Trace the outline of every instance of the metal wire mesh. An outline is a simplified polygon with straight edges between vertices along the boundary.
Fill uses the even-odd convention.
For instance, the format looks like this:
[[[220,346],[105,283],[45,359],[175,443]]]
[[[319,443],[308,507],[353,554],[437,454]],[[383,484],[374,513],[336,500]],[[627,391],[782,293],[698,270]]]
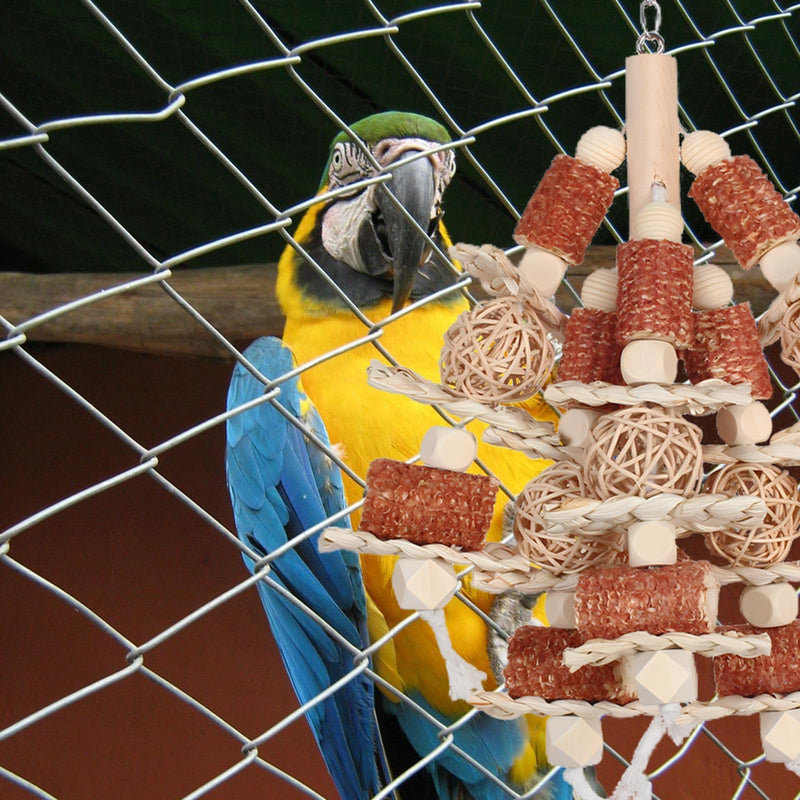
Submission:
[[[211,481],[224,481],[218,447],[227,414],[222,412],[229,365],[215,365],[201,416],[189,419],[177,413],[183,391],[203,392],[208,375],[190,364],[169,394],[150,384],[146,363],[127,355],[99,355],[96,362],[118,389],[93,400],[87,373],[65,365],[64,352],[33,345],[38,328],[154,283],[193,323],[193,337],[210,338],[234,360],[245,361],[234,343],[172,284],[185,268],[277,256],[307,207],[327,139],[363,113],[390,105],[388,85],[403,86],[394,99],[441,119],[450,128],[462,178],[451,190],[453,219],[473,219],[469,241],[509,242],[514,220],[553,152],[572,150],[574,132],[596,124],[622,124],[625,62],[638,34],[638,2],[541,2],[534,5],[470,2],[429,5],[378,0],[326,4],[319,14],[290,29],[279,20],[302,13],[244,0],[224,8],[230,28],[217,34],[242,43],[232,56],[202,24],[203,7],[157,14],[154,7],[82,0],[59,13],[34,3],[9,24],[6,35],[25,36],[42,48],[62,24],[65,36],[81,28],[101,53],[123,52],[128,70],[116,86],[113,102],[94,91],[90,75],[68,103],[51,101],[45,89],[74,79],[67,69],[48,72],[36,99],[18,92],[13,70],[3,79],[1,151],[42,197],[68,190],[86,210],[76,236],[97,241],[102,255],[136,273],[24,319],[1,318],[5,406],[21,429],[4,451],[7,472],[0,559],[4,661],[19,649],[26,674],[5,671],[0,698],[0,796],[53,798],[121,796],[94,761],[113,752],[90,744],[86,731],[71,743],[54,723],[74,707],[83,708],[97,737],[118,738],[157,695],[165,714],[137,729],[136,739],[152,736],[169,749],[147,753],[165,766],[159,783],[147,784],[150,767],[141,763],[142,784],[128,776],[129,797],[241,797],[242,775],[260,772],[276,796],[333,796],[328,781],[310,777],[286,751],[303,747],[302,764],[311,760],[299,709],[275,677],[239,684],[207,624],[224,612],[229,626],[258,615],[254,583],[260,579],[279,591],[265,557],[252,578],[241,571],[240,544],[222,501],[207,501]],[[797,102],[800,95],[800,4],[714,1],[665,3],[663,32],[681,73],[682,122],[687,129],[708,127],[725,135],[734,151],[752,153],[792,204],[800,186]],[[764,763],[752,719],[701,727],[682,747],[660,747],[651,773],[660,796],[693,796],[713,776],[712,797],[790,797],[798,791],[790,774]],[[198,226],[185,225],[188,198],[159,197],[157,182],[123,197],[107,187],[143,166],[136,161],[136,142],[163,133],[167,162],[191,145],[195,167],[218,176],[232,200],[222,207],[217,196],[196,200]],[[199,568],[183,574],[169,557],[158,575],[149,574],[160,554],[137,552],[137,543],[114,541],[115,520],[132,514],[142,529],[160,529],[159,540],[182,535],[181,549],[190,561],[209,535],[233,557],[223,578],[213,580]],[[640,725],[612,722],[607,729],[606,783],[618,777]],[[245,77],[279,83],[283,107],[302,108],[313,129],[261,108]],[[75,661],[70,689],[41,693],[27,705],[11,699],[30,674],[52,675]],[[795,378],[774,371],[779,420],[797,419]],[[214,763],[193,764],[185,730],[198,728],[220,745]],[[61,791],[60,758],[93,775],[91,795]],[[720,247],[687,203],[688,233],[708,261]],[[42,419],[50,412],[80,419],[84,441],[58,443],[58,421]],[[68,609],[101,645],[87,652],[84,639],[56,634]],[[178,17],[197,20],[198,38],[180,59],[174,48]],[[52,628],[25,633],[30,608],[16,602],[21,595],[48,609]],[[55,460],[72,480],[55,487],[37,485],[38,462]],[[485,75],[465,86],[455,50],[483,59]],[[60,248],[62,231],[43,247],[64,271],[84,253]],[[610,213],[601,241],[612,242],[627,232],[622,201]],[[291,180],[267,185],[259,162],[286,159]],[[162,201],[163,229],[140,223],[136,204]],[[90,587],[75,580],[70,570],[84,560],[105,565]],[[117,162],[96,164],[92,147],[117,135]],[[191,460],[219,458],[203,481],[184,477]],[[236,118],[218,119],[207,110],[218,97],[233,97]],[[32,381],[35,406],[19,409],[13,393],[19,381]],[[366,77],[353,48],[369,51],[381,65],[381,73]],[[62,534],[71,542],[69,563],[48,557],[48,548]],[[47,206],[31,207],[24,193],[13,213],[38,216],[47,230]],[[231,694],[245,695],[262,716],[229,711]],[[364,318],[364,336],[348,345],[380,344],[381,331]],[[257,675],[269,645],[264,635],[250,647]],[[255,132],[267,120],[280,131],[260,147]],[[135,700],[121,712],[117,690],[136,686]],[[258,402],[279,404],[281,381],[275,381]],[[629,38],[629,51],[607,46],[612,31]],[[355,654],[352,676],[370,671],[365,654]],[[30,452],[42,426],[51,451]],[[248,131],[244,145],[229,135],[231,124]],[[454,747],[450,730],[442,729],[440,748]],[[131,407],[150,409],[143,419],[130,417]],[[519,172],[527,174],[527,189],[511,180]],[[180,530],[162,526],[178,515]],[[14,214],[5,229],[13,244]],[[211,104],[194,102],[210,92]]]

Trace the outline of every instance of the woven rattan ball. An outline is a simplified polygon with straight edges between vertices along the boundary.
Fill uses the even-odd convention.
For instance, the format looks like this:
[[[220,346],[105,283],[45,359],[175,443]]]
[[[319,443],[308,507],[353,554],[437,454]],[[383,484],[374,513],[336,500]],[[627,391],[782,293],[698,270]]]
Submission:
[[[612,562],[619,553],[624,552],[624,534],[617,531],[607,531],[597,534],[583,534],[576,532],[554,535],[546,531],[542,514],[546,510],[556,508],[562,503],[586,496],[585,487],[581,467],[573,462],[559,462],[540,473],[535,479],[529,482],[517,498],[515,506],[514,534],[520,553],[534,563],[555,573],[574,573],[590,567]]]
[[[794,301],[787,309],[780,323],[781,344],[782,348],[781,359],[800,376],[800,301]]]
[[[554,365],[554,352],[544,327],[535,314],[513,297],[501,297],[478,305],[470,311],[463,312],[445,334],[440,360],[441,381],[458,394],[483,402],[500,403],[512,403],[530,398],[541,388]]]
[[[800,524],[800,500],[797,483],[788,473],[770,465],[738,463],[725,467],[709,476],[704,487],[705,491],[733,496],[740,495],[759,497],[765,501],[767,513],[762,524],[752,528],[730,528],[706,534],[706,543],[710,551],[722,557],[734,566],[763,566],[778,563],[786,559],[793,541],[797,537]]]
[[[660,493],[668,493],[689,496],[698,493],[702,477],[701,431],[697,426],[686,421],[679,415],[648,406],[631,406],[601,416],[592,428],[586,444],[583,468],[586,485],[595,496],[602,499],[620,495],[633,495],[647,497]]]

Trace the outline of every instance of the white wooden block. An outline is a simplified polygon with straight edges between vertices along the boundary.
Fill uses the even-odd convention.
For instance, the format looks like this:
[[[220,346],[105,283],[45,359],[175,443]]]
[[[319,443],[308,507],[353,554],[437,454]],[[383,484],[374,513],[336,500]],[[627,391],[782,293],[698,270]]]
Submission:
[[[740,597],[740,610],[746,621],[757,627],[768,628],[786,625],[794,621],[798,614],[798,597],[795,589],[791,584],[784,582],[779,582],[760,586],[749,586],[744,589]]]
[[[555,294],[568,267],[567,262],[555,254],[541,248],[529,247],[518,264],[519,272],[524,284],[535,287],[544,298],[550,298]]]
[[[675,527],[671,522],[667,521],[646,520],[632,524],[627,530],[627,543],[629,563],[632,567],[675,564],[677,558],[676,533]]]
[[[771,435],[773,426],[769,411],[765,405],[757,400],[745,406],[731,406],[723,408],[716,414],[716,425],[718,433],[725,443],[732,446],[741,445],[755,444],[767,441]]]
[[[696,175],[709,166],[731,157],[730,145],[718,134],[707,130],[698,130],[685,135],[681,147],[681,160],[684,166],[692,173]]]
[[[574,606],[575,592],[567,591],[548,591],[545,596],[545,615],[550,626],[560,628],[567,628],[574,629],[576,625]]]
[[[463,429],[446,426],[432,426],[424,435],[420,445],[420,455],[423,462],[429,466],[456,471],[464,471],[471,465],[477,454],[477,441],[475,436],[470,432]]]
[[[620,130],[604,126],[596,126],[586,131],[580,138],[576,146],[575,157],[584,163],[595,166],[609,173],[619,167],[625,158],[626,144],[624,136]]]
[[[730,304],[733,296],[733,283],[728,273],[719,266],[711,264],[698,265],[694,270],[693,293],[693,306],[698,309],[705,310],[724,307]]]
[[[668,341],[640,339],[629,342],[623,349],[620,359],[620,366],[623,377],[627,384],[632,385],[647,383],[652,383],[662,385],[670,385],[674,383],[677,375],[678,359],[673,345]]]
[[[598,309],[603,311],[612,312],[616,310],[618,287],[618,277],[616,269],[601,269],[594,270],[585,278],[581,291],[581,300],[583,305],[588,308]]]
[[[392,585],[399,606],[404,609],[415,610],[433,610],[443,607],[454,595],[458,587],[458,582],[453,565],[439,559],[423,559],[400,558],[396,563],[392,576]]]
[[[600,717],[585,718],[568,715],[552,716],[547,719],[545,736],[547,760],[554,766],[567,767],[585,767],[595,765],[601,761],[603,753],[603,738]]]
[[[584,446],[589,433],[597,420],[601,416],[601,412],[592,409],[576,407],[569,409],[561,416],[558,426],[558,431],[562,444],[570,446],[580,447]]]
[[[668,240],[676,242],[681,241],[684,224],[680,210],[670,203],[666,202],[650,202],[643,206],[637,213],[632,221],[630,239],[651,239]]]
[[[786,763],[800,760],[800,709],[791,709],[793,710],[764,712],[760,712],[760,729],[762,745],[764,749],[765,759],[770,762]]]
[[[646,705],[661,705],[669,703],[695,702],[698,693],[697,674],[693,653],[683,650],[671,649],[653,652],[640,652],[622,659],[622,670],[624,678],[633,682],[640,701]]]
[[[764,278],[778,291],[783,291],[800,272],[800,247],[797,242],[784,242],[769,250],[760,260],[760,267]]]

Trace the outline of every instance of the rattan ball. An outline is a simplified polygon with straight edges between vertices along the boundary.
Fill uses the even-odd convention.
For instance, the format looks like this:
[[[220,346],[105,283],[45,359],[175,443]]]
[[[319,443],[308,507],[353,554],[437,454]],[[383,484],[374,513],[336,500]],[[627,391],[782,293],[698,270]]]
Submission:
[[[578,532],[554,535],[547,532],[542,515],[543,511],[558,507],[561,503],[586,496],[581,466],[572,462],[559,462],[540,473],[534,480],[530,481],[518,496],[515,505],[514,535],[521,554],[535,564],[557,574],[579,572],[589,567],[609,563],[625,550],[624,533],[617,531],[606,531],[596,534],[582,534]]]
[[[738,463],[725,467],[709,476],[704,488],[707,492],[724,494],[732,496],[741,495],[761,497],[765,502],[768,511],[762,524],[752,528],[734,528],[706,533],[706,543],[709,550],[723,558],[734,566],[764,566],[781,562],[788,556],[793,540],[797,537],[800,524],[800,500],[797,483],[788,473],[770,465]]]
[[[782,349],[781,356],[782,360],[800,376],[800,301],[794,301],[787,309],[780,323],[781,345]]]
[[[472,310],[463,312],[445,334],[440,360],[441,381],[457,394],[482,402],[499,403],[514,403],[530,398],[543,386],[554,365],[554,351],[544,327],[535,314],[513,297],[501,297],[477,305]]]
[[[631,406],[601,416],[592,427],[587,441],[583,463],[584,477],[587,488],[600,499],[621,495],[633,495],[647,497],[661,493],[668,493],[689,496],[698,493],[702,477],[701,429],[677,415],[651,406]]]

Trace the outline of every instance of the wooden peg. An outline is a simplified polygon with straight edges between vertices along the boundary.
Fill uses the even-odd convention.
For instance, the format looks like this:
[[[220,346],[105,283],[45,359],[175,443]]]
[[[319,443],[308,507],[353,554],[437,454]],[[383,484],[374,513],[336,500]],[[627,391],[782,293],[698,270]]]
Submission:
[[[567,269],[567,262],[555,254],[538,247],[529,247],[519,263],[518,267],[520,275],[524,283],[536,288],[544,298],[550,298],[555,294]]]
[[[657,184],[663,187],[666,201],[670,203],[680,212],[680,189],[679,176],[680,166],[677,73],[677,63],[674,57],[664,54],[638,54],[626,58],[626,117],[627,169],[629,188],[628,202],[631,227],[641,208],[652,199],[652,186]]]
[[[758,401],[754,401],[744,406],[729,406],[722,409],[716,414],[716,425],[718,433],[725,443],[731,446],[754,444],[765,442],[771,435],[773,426],[769,411],[765,405]]]
[[[620,367],[623,378],[629,385],[652,383],[660,385],[669,385],[675,382],[677,374],[677,355],[673,346],[669,341],[642,339],[629,342],[623,350],[620,359]]]
[[[721,308],[730,304],[733,296],[733,283],[727,272],[720,267],[712,264],[703,264],[694,268],[693,294],[692,303],[695,308],[702,310]]]
[[[412,610],[431,610],[442,608],[454,595],[458,587],[458,583],[453,566],[440,559],[429,559],[421,560],[401,557],[396,563],[392,576],[392,586],[400,608]]]
[[[561,416],[558,426],[558,431],[562,444],[570,446],[582,447],[585,443],[589,433],[596,420],[601,416],[601,412],[592,409],[576,407],[569,409]]]
[[[588,718],[568,715],[548,717],[546,724],[546,752],[548,761],[554,766],[569,767],[584,767],[598,764],[603,756],[603,738],[600,717]]]
[[[576,625],[574,606],[575,593],[568,591],[547,591],[545,598],[545,614],[550,627],[574,629]]]
[[[693,653],[689,651],[671,649],[653,652],[640,652],[622,659],[622,672],[635,684],[640,702],[646,705],[662,705],[668,703],[694,702],[697,698],[698,689],[697,674]]]
[[[592,165],[609,173],[620,166],[624,160],[626,148],[625,138],[620,130],[604,126],[596,126],[586,131],[580,138],[576,146],[575,157],[584,163]]]
[[[784,711],[760,712],[760,730],[765,759],[770,762],[784,763],[793,762],[800,760],[800,709],[793,709]]]
[[[585,307],[608,312],[616,311],[618,288],[618,275],[616,269],[604,269],[597,269],[586,277],[581,289],[581,301]]]
[[[677,559],[676,534],[675,527],[670,521],[646,520],[632,524],[628,529],[627,536],[628,559],[630,566],[635,567],[675,564]]]
[[[740,597],[740,609],[746,621],[757,627],[764,628],[778,627],[789,624],[797,618],[798,612],[798,596],[793,586],[785,582],[778,582],[761,586],[749,586],[744,589]]]
[[[429,466],[456,471],[464,471],[472,464],[477,453],[477,444],[476,437],[470,432],[463,429],[446,426],[432,426],[424,435],[420,445],[420,455],[423,462]]]
[[[708,167],[732,156],[731,151],[727,142],[717,133],[707,130],[696,130],[685,135],[680,149],[681,159],[687,170],[696,175]]]

